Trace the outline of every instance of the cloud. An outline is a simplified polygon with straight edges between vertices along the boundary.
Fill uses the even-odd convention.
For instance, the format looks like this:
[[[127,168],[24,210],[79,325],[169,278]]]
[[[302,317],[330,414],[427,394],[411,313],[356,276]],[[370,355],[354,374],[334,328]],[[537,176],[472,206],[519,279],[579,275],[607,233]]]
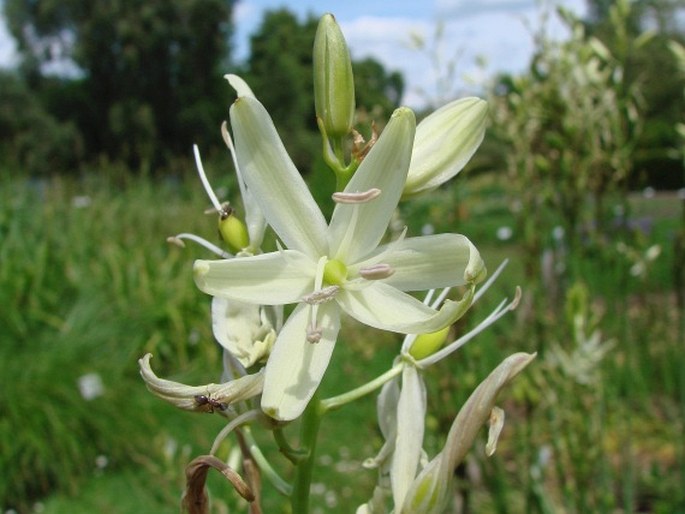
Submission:
[[[6,20],[4,14],[0,10],[0,68],[10,68],[16,66],[18,62],[17,46],[15,41],[7,28]]]
[[[440,18],[453,18],[457,17],[462,18],[489,12],[519,12],[536,8],[536,0],[482,0],[477,2],[469,0],[437,0],[435,5],[437,14]]]

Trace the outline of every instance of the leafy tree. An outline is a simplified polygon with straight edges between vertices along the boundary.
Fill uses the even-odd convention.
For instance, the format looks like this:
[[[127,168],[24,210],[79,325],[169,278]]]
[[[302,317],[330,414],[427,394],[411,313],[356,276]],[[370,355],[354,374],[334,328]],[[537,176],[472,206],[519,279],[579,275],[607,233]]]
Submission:
[[[318,21],[313,15],[309,15],[303,22],[299,22],[296,15],[287,9],[279,9],[266,12],[260,26],[250,39],[250,54],[244,75],[250,86],[272,116],[282,138],[299,169],[310,169],[315,152],[319,146],[313,98],[312,48]]]
[[[12,73],[2,72],[0,76],[0,89],[3,93],[0,97],[0,153],[3,157],[3,164],[12,168],[20,168],[33,175],[45,175],[57,172],[69,171],[77,168],[79,158],[82,154],[83,146],[79,132],[72,122],[61,123],[45,111],[38,100],[19,77]]]
[[[685,44],[685,31],[678,21],[685,12],[685,6],[681,0],[633,0],[630,4],[603,0],[588,0],[589,14],[584,24],[588,33],[602,41],[623,65],[625,75],[624,88],[639,87],[643,101],[644,130],[639,140],[635,166],[641,173],[633,178],[634,185],[644,178],[652,185],[671,188],[682,187],[682,164],[669,150],[678,145],[679,140],[674,128],[675,124],[682,120],[685,104],[682,92],[685,87],[685,78],[678,72],[678,63],[669,48],[671,39]],[[638,36],[645,30],[651,31],[651,39],[641,46]],[[624,19],[622,25],[616,24],[616,18],[620,14]],[[619,14],[619,9],[626,11]]]
[[[148,168],[165,162],[175,154],[187,154],[190,141],[210,138],[223,116],[228,95],[222,77],[228,63],[231,13],[235,0],[106,0],[95,2],[75,0],[6,0],[5,10],[11,32],[16,39],[23,60],[21,67],[31,86],[42,92],[49,88],[49,105],[66,118],[75,120],[84,137],[90,156],[103,154],[112,159],[121,160],[136,168]],[[60,109],[59,92],[53,86],[46,88],[45,70],[48,65],[71,59],[77,67],[77,78],[64,84],[69,109]]]

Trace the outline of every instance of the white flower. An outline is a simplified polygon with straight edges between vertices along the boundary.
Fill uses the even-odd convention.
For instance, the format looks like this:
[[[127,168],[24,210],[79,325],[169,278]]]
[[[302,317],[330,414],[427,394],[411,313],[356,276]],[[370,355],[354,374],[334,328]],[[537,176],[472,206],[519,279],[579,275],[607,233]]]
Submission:
[[[231,119],[236,145],[237,160],[247,189],[258,203],[265,218],[287,248],[275,252],[237,259],[213,261],[198,260],[194,267],[197,286],[208,294],[232,300],[263,305],[298,304],[279,334],[267,364],[262,407],[268,415],[281,420],[292,420],[300,415],[318,386],[329,362],[340,326],[341,310],[363,323],[377,328],[404,333],[432,332],[446,326],[461,315],[470,302],[470,294],[461,302],[447,302],[438,312],[404,292],[457,285],[474,284],[485,275],[484,265],[477,250],[465,236],[446,234],[403,239],[379,246],[402,192],[408,171],[415,128],[414,114],[403,107],[395,112],[377,143],[368,154],[343,192],[336,194],[339,201],[328,225],[301,176],[290,159],[265,108],[253,97],[241,95],[231,108]]]

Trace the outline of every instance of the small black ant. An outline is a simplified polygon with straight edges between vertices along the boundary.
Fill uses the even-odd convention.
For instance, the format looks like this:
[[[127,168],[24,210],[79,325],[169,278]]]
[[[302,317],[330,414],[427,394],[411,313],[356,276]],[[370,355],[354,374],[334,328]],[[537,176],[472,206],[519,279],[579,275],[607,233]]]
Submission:
[[[228,405],[211,398],[210,396],[202,395],[197,395],[193,397],[198,406],[208,406],[204,410],[209,413],[213,413],[215,408],[221,411],[225,411],[228,407]]]

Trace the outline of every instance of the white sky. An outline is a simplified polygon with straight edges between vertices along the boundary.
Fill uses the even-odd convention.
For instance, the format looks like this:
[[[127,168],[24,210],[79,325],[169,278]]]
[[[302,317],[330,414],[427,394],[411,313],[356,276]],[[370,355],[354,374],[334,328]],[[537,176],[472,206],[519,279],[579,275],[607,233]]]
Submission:
[[[458,80],[450,93],[457,94],[478,91],[483,81],[497,71],[517,72],[523,70],[529,61],[532,49],[531,28],[539,28],[542,10],[540,2],[535,0],[383,0],[346,1],[324,0],[239,0],[235,10],[236,34],[234,42],[237,60],[247,56],[249,36],[260,26],[263,10],[285,7],[294,12],[302,19],[309,13],[319,14],[330,12],[335,15],[342,28],[354,58],[373,57],[382,62],[387,69],[401,71],[405,80],[405,96],[402,102],[413,107],[420,107],[425,104],[425,97],[419,91],[423,90],[432,98],[436,97],[435,75],[428,57],[409,47],[412,32],[421,35],[429,44],[439,22],[445,25],[440,51],[443,62],[456,61]],[[16,63],[16,46],[5,26],[4,17],[0,17],[0,67],[9,67]],[[585,13],[585,0],[556,0],[560,4],[580,15]],[[548,33],[560,37],[566,36],[560,23],[553,17],[547,24]],[[486,63],[486,68],[479,68],[475,63],[477,58],[482,58]]]

